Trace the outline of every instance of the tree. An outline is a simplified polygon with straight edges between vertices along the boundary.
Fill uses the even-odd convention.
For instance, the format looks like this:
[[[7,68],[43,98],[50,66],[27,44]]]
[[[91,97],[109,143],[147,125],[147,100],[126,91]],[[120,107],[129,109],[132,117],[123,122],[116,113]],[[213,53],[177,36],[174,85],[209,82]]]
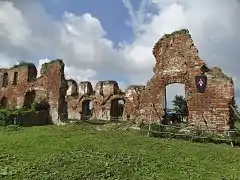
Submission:
[[[172,101],[174,108],[174,109],[177,113],[181,114],[182,117],[187,117],[188,115],[188,109],[187,102],[184,97],[180,95],[176,95],[174,98],[174,100]]]
[[[238,121],[239,122],[240,121],[239,116],[238,116],[240,113],[238,107],[237,103],[236,105],[236,101],[234,98],[233,105],[233,109],[234,107],[236,114],[235,112],[234,115],[234,121],[237,122]],[[239,114],[237,115],[236,112],[237,113]]]

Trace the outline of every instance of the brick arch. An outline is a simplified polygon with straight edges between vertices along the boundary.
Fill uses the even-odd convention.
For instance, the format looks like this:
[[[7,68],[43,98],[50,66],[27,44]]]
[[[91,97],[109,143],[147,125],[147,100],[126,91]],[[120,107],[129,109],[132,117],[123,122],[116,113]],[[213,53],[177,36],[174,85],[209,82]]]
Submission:
[[[189,92],[188,84],[186,85],[187,84],[181,81],[172,81],[174,82],[167,83],[163,85],[165,89],[165,93],[166,91],[166,87],[169,85],[176,84],[180,84],[184,85],[185,94],[186,98]]]
[[[179,78],[174,78],[176,79],[171,78],[170,80],[168,79],[164,79],[163,83],[166,87],[168,85],[177,83],[182,84],[188,84],[188,83],[185,79]]]
[[[183,76],[179,76],[179,77],[174,76],[172,77],[165,77],[163,83],[160,85],[164,87],[164,97],[166,102],[166,87],[169,85],[178,83],[179,84],[183,84],[184,86],[185,94],[185,98],[187,102],[187,106],[189,106],[188,96],[190,93],[190,89],[192,88],[188,88],[191,86],[191,82],[188,78]],[[166,107],[166,103],[165,101],[163,106],[164,108]]]

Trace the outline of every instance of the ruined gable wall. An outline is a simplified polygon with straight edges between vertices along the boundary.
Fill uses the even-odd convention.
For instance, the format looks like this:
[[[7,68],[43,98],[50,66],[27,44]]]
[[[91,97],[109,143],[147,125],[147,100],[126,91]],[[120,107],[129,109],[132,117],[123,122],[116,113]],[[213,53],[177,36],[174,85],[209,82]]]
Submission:
[[[230,78],[223,78],[219,75],[211,77],[212,71],[206,74],[208,77],[208,85],[205,93],[201,94],[198,93],[195,85],[195,76],[203,72],[199,69],[205,64],[198,55],[198,51],[194,45],[188,30],[182,30],[163,37],[154,45],[153,53],[156,59],[156,64],[153,70],[154,74],[150,81],[147,84],[146,90],[142,93],[141,101],[140,116],[143,116],[145,120],[149,121],[158,122],[162,119],[163,111],[165,104],[165,91],[166,85],[173,83],[180,83],[185,84],[186,97],[189,110],[189,123],[193,125],[201,125],[205,127],[216,129],[221,129],[228,128],[229,116],[229,104],[234,96],[233,91],[233,85]]]

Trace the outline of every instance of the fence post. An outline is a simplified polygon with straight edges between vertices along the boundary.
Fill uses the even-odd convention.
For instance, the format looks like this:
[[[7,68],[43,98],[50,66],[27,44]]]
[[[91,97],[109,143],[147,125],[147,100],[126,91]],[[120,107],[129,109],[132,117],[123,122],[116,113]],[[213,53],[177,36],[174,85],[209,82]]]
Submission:
[[[149,124],[148,128],[148,132],[147,137],[151,136],[150,135],[151,128],[151,124]]]
[[[228,131],[227,133],[231,140],[230,145],[231,143],[231,147],[234,147],[232,140],[232,138],[230,132]]]
[[[151,112],[149,121],[148,130],[147,137],[151,136],[150,135],[151,128],[152,120],[152,110]]]

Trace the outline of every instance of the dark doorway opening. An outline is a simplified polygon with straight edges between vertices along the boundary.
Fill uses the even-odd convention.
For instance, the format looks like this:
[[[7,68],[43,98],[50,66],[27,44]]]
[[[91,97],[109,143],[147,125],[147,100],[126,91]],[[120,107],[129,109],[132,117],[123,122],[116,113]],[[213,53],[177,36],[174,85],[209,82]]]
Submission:
[[[2,88],[3,87],[7,87],[8,85],[8,73],[4,73],[3,76]]]
[[[31,108],[35,98],[35,94],[36,95],[34,90],[30,91],[28,91],[25,95],[23,107],[29,109]]]
[[[18,76],[18,72],[14,72],[14,74],[13,85],[17,85]]]
[[[81,116],[81,120],[87,120],[91,118],[92,114],[92,110],[93,104],[92,100],[84,100],[82,103],[82,109]]]
[[[1,108],[7,108],[8,104],[8,99],[6,97],[2,97],[1,102]]]
[[[113,99],[111,102],[110,117],[111,120],[114,121],[119,121],[117,120],[122,119],[124,109],[124,105],[125,103],[123,99]]]

